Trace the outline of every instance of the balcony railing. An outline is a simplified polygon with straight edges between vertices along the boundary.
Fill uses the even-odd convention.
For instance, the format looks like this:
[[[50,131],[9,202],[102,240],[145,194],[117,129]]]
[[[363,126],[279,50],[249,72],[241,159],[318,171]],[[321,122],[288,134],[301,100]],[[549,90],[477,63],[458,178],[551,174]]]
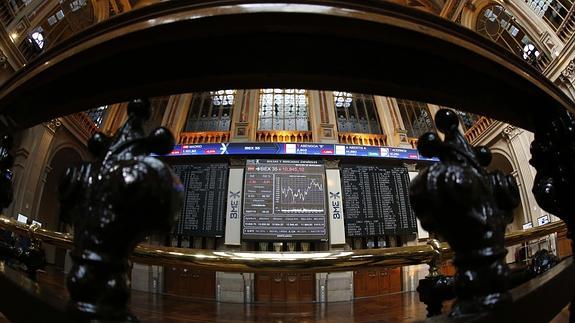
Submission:
[[[186,144],[207,143],[213,143],[228,142],[230,138],[230,131],[220,131],[218,132],[186,132],[180,133],[179,144]]]
[[[439,259],[441,263],[452,258],[453,252],[448,243],[438,243],[437,250],[429,244],[388,248],[364,249],[353,250],[348,252],[334,251],[326,251],[319,254],[315,252],[303,252],[291,253],[277,252],[273,253],[252,251],[237,253],[233,251],[219,251],[202,249],[167,247],[142,243],[137,246],[131,258],[136,263],[155,265],[184,265],[199,268],[217,270],[228,272],[266,272],[287,270],[281,265],[289,265],[288,271],[340,272],[352,270],[363,267],[382,266],[387,267],[406,266],[430,263],[439,253]],[[34,238],[48,244],[67,249],[72,249],[74,245],[72,234],[38,228],[32,231],[30,226],[19,222],[14,219],[0,215],[0,228],[22,235],[28,235],[32,233]],[[558,221],[525,230],[516,231],[505,235],[505,246],[511,246],[566,230],[565,222]]]
[[[340,144],[341,143],[358,145],[379,146],[387,146],[386,135],[382,134],[374,134],[358,133],[340,132],[338,135]]]
[[[489,126],[495,122],[495,120],[487,117],[482,116],[474,125],[465,132],[465,137],[468,141],[469,143],[473,144],[478,137],[486,131]]]
[[[467,140],[472,143],[486,131],[490,125],[494,123],[495,120],[487,117],[482,116],[474,123],[472,127],[467,130],[464,135]],[[417,149],[418,138],[408,137],[408,141],[413,148]]]
[[[565,42],[572,36],[574,31],[575,31],[575,6],[571,6],[571,7],[569,11],[561,24],[557,29],[557,34],[562,41]]]
[[[312,142],[312,131],[278,131],[258,130],[256,133],[256,141],[261,142]]]
[[[83,112],[71,114],[65,117],[74,124],[79,127],[82,133],[88,138],[95,134],[99,129],[94,123],[94,122],[87,113]]]

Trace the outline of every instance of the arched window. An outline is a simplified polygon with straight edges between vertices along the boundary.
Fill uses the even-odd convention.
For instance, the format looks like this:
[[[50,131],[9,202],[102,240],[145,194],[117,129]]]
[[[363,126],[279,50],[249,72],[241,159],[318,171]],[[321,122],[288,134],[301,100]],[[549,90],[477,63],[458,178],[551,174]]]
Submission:
[[[375,104],[373,95],[356,94],[348,92],[334,91],[333,93],[339,132],[365,133],[374,134],[381,134],[382,132],[378,118],[377,109]]]
[[[507,48],[514,53],[532,64],[536,63],[544,54],[538,49],[533,41],[525,32],[520,24],[516,20],[511,13],[499,4],[492,4],[483,8],[479,14],[476,26],[476,31],[486,36],[492,40]]]
[[[221,90],[215,91],[196,93],[192,94],[192,99],[185,127],[183,132],[225,131],[229,131],[230,129],[232,111],[235,98],[236,90]]]
[[[398,106],[408,137],[417,138],[426,132],[435,131],[431,115],[428,109],[427,104],[420,102],[402,99],[397,99]]]
[[[276,130],[309,131],[308,95],[306,90],[298,89],[261,89],[259,96],[259,117],[258,130]]]

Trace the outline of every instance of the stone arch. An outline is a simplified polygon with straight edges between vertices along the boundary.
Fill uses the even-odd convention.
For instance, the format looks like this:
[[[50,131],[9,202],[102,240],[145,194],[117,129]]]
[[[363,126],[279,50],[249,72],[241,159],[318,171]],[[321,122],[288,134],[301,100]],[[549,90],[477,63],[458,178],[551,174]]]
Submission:
[[[492,161],[488,168],[490,170],[498,170],[507,175],[511,175],[517,178],[517,170],[512,161],[513,160],[506,151],[499,149],[492,149]],[[521,206],[520,204],[513,212],[513,221],[507,226],[506,231],[511,232],[521,230],[523,229],[523,224],[525,224],[527,220],[523,205],[525,201],[525,197],[520,187]],[[508,252],[506,259],[508,263],[511,263],[524,260],[525,258],[525,248],[518,246],[511,246],[507,248]]]
[[[505,152],[496,148],[495,150],[492,150],[492,161],[488,168],[488,169],[493,170],[498,170],[502,172],[507,175],[516,176],[517,172],[516,168],[513,164],[512,160],[509,155]],[[513,218],[513,222],[508,225],[507,230],[512,231],[522,230],[524,224],[526,220],[526,216],[524,213],[523,207],[519,206],[514,210]],[[521,197],[522,201],[524,198],[522,195]]]
[[[47,165],[51,165],[51,162],[57,154],[66,149],[72,150],[80,156],[82,161],[90,160],[91,157],[86,148],[72,141],[67,141],[63,140],[63,142],[58,143],[53,147],[48,155],[48,161],[49,161]]]
[[[60,218],[60,207],[58,197],[58,184],[60,179],[64,174],[68,167],[85,160],[82,155],[81,150],[75,149],[73,145],[65,145],[59,149],[53,151],[55,152],[50,156],[47,166],[49,170],[46,178],[38,206],[38,214],[37,218],[42,224],[43,228],[56,231],[67,231]],[[51,246],[45,246],[47,261],[63,268],[64,266],[65,250]]]

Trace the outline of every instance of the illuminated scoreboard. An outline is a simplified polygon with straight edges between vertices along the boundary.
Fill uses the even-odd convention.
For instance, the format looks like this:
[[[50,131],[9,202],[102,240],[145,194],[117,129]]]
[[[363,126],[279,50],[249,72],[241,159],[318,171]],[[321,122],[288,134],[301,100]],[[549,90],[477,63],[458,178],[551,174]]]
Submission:
[[[327,240],[325,177],[325,169],[322,161],[282,160],[256,160],[247,160],[244,182],[244,194],[242,232],[243,240]]]

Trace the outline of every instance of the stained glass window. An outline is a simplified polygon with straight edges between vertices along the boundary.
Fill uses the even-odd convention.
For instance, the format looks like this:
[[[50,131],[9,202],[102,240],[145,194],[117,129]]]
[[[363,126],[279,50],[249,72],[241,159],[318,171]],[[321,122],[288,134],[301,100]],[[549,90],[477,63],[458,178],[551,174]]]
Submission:
[[[309,131],[308,97],[306,90],[298,89],[261,89],[259,97],[259,117],[258,130],[290,130]]]
[[[193,94],[186,124],[184,130],[186,132],[221,131],[229,131],[231,123],[231,116],[236,93],[236,90],[217,90],[219,91],[202,92]]]
[[[378,118],[377,109],[372,95],[357,94],[348,92],[334,91],[333,93],[339,132],[365,133],[376,134],[381,134],[382,132]]]
[[[397,99],[398,106],[408,137],[417,138],[426,132],[435,131],[431,115],[426,104],[421,102],[401,99]]]

